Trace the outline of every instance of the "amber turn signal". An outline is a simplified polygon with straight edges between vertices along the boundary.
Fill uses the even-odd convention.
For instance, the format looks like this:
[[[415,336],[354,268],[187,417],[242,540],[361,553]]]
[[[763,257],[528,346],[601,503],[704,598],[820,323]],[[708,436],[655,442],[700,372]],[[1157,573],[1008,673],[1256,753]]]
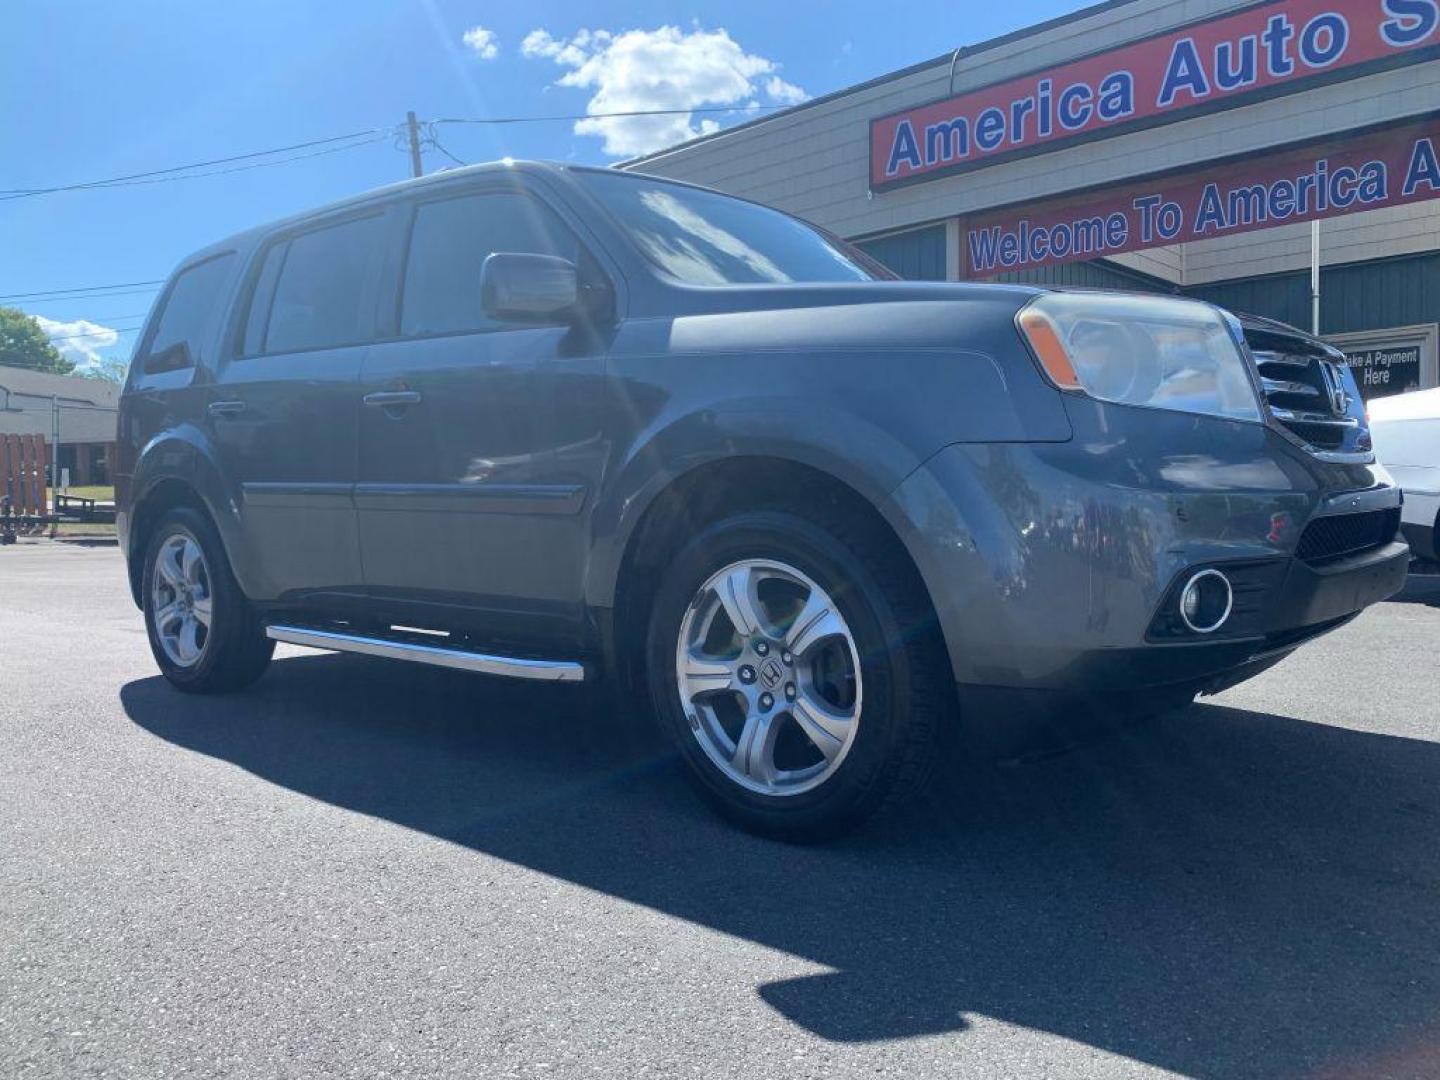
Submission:
[[[1034,353],[1050,378],[1060,389],[1081,391],[1082,385],[1051,321],[1041,312],[1032,309],[1021,312],[1018,322]]]

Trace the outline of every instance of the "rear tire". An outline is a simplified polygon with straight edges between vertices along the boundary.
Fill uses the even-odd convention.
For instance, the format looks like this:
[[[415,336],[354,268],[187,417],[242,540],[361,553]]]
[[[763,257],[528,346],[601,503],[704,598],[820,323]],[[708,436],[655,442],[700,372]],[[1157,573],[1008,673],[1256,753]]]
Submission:
[[[893,800],[914,795],[924,788],[934,759],[938,732],[954,707],[954,685],[928,600],[912,568],[890,538],[836,514],[817,513],[815,521],[785,510],[737,513],[711,524],[670,559],[654,599],[646,642],[646,677],[655,714],[683,758],[693,787],[719,813],[748,830],[791,841],[827,839],[851,829]],[[749,607],[737,603],[734,581],[753,582]]]
[[[146,549],[142,585],[145,622],[152,653],[164,676],[177,688],[188,693],[222,693],[237,690],[256,682],[269,664],[274,648],[231,572],[221,540],[209,519],[193,508],[181,507],[169,511],[158,524]]]

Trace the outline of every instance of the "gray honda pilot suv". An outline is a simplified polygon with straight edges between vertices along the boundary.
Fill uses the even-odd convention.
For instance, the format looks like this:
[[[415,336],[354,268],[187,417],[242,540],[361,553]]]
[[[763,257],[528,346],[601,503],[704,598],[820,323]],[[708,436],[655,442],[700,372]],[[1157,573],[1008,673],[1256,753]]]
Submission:
[[[999,285],[900,282],[857,250],[786,214],[699,188],[615,171],[505,162],[408,182],[225,240],[188,258],[171,277],[142,334],[121,405],[118,507],[131,587],[163,675],[186,692],[235,691],[262,676],[277,641],[534,680],[608,680],[645,693],[701,794],[750,829],[799,838],[836,832],[921,783],[943,726],[964,721],[967,693],[1051,691],[1167,704],[1238,683],[1401,587],[1408,551],[1396,538],[1401,495],[1374,460],[1354,380],[1322,343],[1299,332],[1179,298]]]

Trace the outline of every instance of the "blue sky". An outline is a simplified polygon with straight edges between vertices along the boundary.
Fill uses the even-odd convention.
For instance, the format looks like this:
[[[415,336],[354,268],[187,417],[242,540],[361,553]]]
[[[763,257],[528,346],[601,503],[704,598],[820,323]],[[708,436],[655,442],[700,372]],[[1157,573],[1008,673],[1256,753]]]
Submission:
[[[411,108],[422,118],[528,116],[637,108],[776,104],[816,96],[1083,6],[1061,0],[1014,0],[1006,5],[907,0],[903,4],[748,0],[720,3],[431,0],[385,3],[362,0],[126,1],[12,0],[7,6],[5,63],[0,71],[6,135],[0,155],[0,189],[7,191],[80,183],[396,125]],[[182,255],[225,234],[409,175],[408,157],[385,135],[375,142],[287,163],[208,177],[0,200],[0,295],[162,278]],[[467,163],[514,155],[605,164],[638,149],[674,140],[708,122],[729,125],[747,113],[711,113],[636,121],[526,124],[497,127],[449,125],[435,129],[446,149]],[[43,317],[73,358],[126,357],[154,291],[57,301],[9,301]],[[425,158],[427,172],[450,163],[433,150]]]

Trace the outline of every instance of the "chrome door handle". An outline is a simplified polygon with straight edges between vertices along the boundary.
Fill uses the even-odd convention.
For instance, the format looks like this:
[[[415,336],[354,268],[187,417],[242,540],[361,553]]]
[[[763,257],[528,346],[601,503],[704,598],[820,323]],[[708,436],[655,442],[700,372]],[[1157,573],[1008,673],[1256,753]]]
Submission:
[[[245,401],[236,400],[212,401],[206,409],[211,416],[220,417],[237,415],[245,411],[247,407]]]
[[[417,404],[422,401],[422,395],[417,391],[409,390],[375,392],[365,395],[363,401],[366,406],[388,408],[403,407]]]

